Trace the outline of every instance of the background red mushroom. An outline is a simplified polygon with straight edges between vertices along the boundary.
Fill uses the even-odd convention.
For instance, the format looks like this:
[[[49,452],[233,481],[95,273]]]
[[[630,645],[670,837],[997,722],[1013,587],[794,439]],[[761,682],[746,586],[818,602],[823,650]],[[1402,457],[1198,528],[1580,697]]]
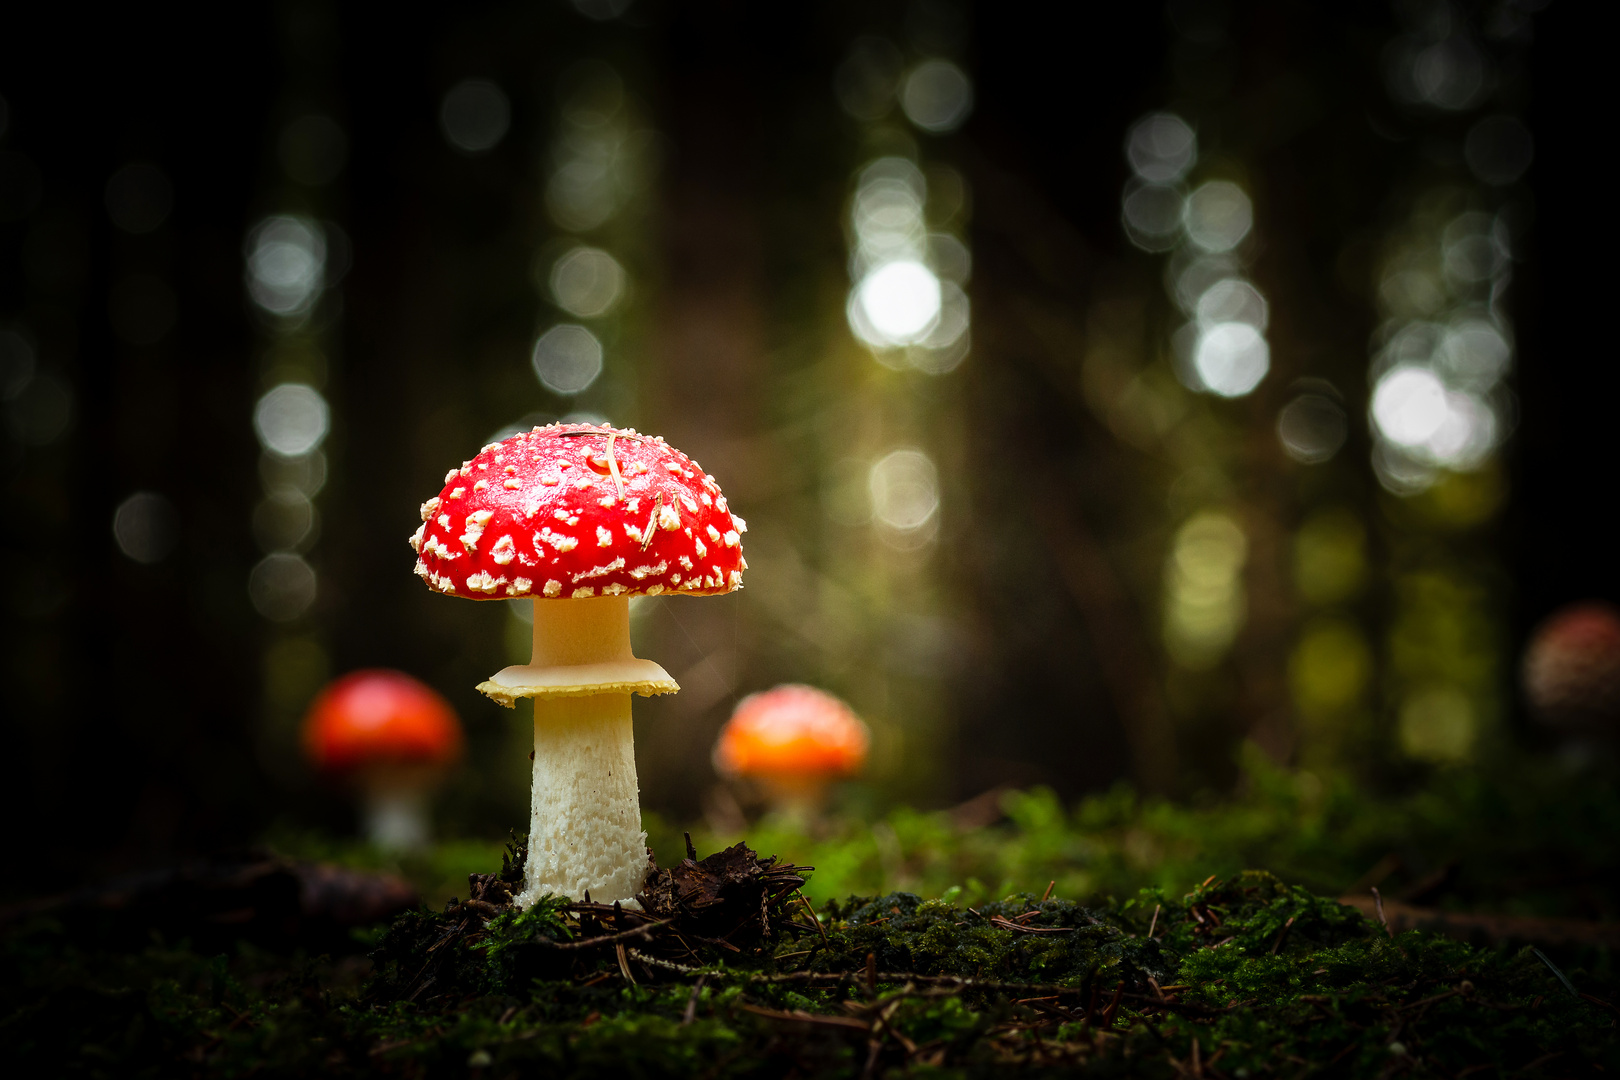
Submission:
[[[858,773],[866,761],[870,738],[867,727],[843,701],[821,690],[803,684],[786,684],[743,698],[718,738],[713,754],[715,768],[722,776],[758,782],[774,810],[808,817],[820,812],[829,782]]]
[[[305,719],[304,742],[308,755],[319,771],[351,781],[360,791],[362,828],[366,837],[381,848],[407,850],[423,847],[429,839],[428,797],[448,767],[458,759],[462,750],[462,729],[454,710],[441,695],[407,674],[386,668],[351,672],[328,685],[313,702]]]
[[[1522,675],[1526,698],[1534,716],[1544,723],[1557,728],[1586,734],[1611,733],[1620,717],[1620,611],[1601,601],[1585,601],[1563,607],[1544,620],[1533,633],[1524,656]]]

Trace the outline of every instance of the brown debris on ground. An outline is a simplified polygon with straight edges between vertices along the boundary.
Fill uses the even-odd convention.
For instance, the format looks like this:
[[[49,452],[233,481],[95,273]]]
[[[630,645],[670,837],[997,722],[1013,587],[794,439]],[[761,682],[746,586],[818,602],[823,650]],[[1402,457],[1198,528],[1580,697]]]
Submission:
[[[526,852],[522,841],[513,841],[501,873],[469,875],[469,899],[451,901],[441,915],[422,914],[395,926],[402,935],[374,957],[387,966],[389,955],[421,957],[377,982],[382,997],[409,1000],[468,990],[487,976],[478,957],[506,956],[509,970],[530,977],[583,979],[588,986],[616,974],[632,985],[656,975],[683,974],[710,961],[714,948],[730,954],[759,954],[785,934],[820,933],[819,924],[804,920],[805,903],[798,894],[811,867],[780,863],[774,856],[762,859],[742,842],[699,860],[688,839],[688,858],[665,870],[652,863],[636,908],[590,900],[543,899],[529,911],[519,912],[512,899],[522,880]],[[603,949],[611,949],[617,968],[598,970]]]
[[[671,869],[652,869],[638,900],[649,915],[670,921],[676,929],[733,946],[744,946],[772,937],[773,911],[781,911],[783,901],[806,883],[802,873],[813,868],[779,864],[775,855],[762,860],[742,842],[699,860],[688,833],[686,839],[687,857]]]

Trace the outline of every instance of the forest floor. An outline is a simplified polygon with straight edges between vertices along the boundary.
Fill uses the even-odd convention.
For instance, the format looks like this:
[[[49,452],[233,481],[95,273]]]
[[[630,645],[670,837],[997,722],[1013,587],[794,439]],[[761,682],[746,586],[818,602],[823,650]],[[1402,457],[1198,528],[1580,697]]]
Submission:
[[[1613,874],[1620,798],[1612,787],[1527,778],[1506,787],[1461,778],[1400,801],[1279,773],[1262,775],[1239,801],[1193,808],[1141,803],[1122,793],[1065,810],[1049,793],[1005,793],[984,806],[804,829],[767,819],[749,845],[817,865],[814,872],[734,846],[663,851],[640,913],[558,898],[519,913],[508,902],[522,862],[521,846],[489,858],[458,896],[374,920],[403,906],[399,880],[269,857],[157,876],[9,911],[0,956],[0,1048],[29,1075],[172,1076],[985,1076],[1073,1072],[1154,1076],[1595,1076],[1620,1072]],[[413,866],[428,879],[473,850],[464,845]]]

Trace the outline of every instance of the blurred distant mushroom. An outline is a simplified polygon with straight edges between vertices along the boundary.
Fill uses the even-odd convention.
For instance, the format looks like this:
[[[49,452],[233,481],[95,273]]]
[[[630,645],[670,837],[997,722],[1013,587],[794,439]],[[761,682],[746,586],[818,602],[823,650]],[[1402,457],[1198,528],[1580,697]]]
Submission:
[[[657,664],[631,655],[628,600],[637,595],[726,593],[741,588],[743,520],[732,514],[715,479],[662,439],[605,426],[553,424],[485,447],[476,457],[448,473],[443,491],[421,506],[423,525],[410,540],[420,557],[415,571],[437,592],[472,599],[534,598],[533,652],[530,664],[507,667],[477,688],[507,708],[523,697],[535,698],[533,791],[525,885],[515,902],[526,908],[547,893],[634,905],[651,866],[640,814],[631,722],[630,696],[675,693],[679,685]]]
[[[1613,734],[1620,721],[1620,611],[1602,601],[1587,601],[1568,605],[1549,616],[1533,631],[1524,656],[1522,674],[1525,694],[1534,717],[1549,726],[1577,735]]]
[[[394,851],[423,848],[429,840],[427,799],[447,768],[461,755],[462,731],[455,712],[443,697],[406,673],[384,669],[355,671],[330,683],[313,702],[305,720],[304,741],[309,757],[321,771],[350,780],[361,792],[363,833],[377,846]]]
[[[829,782],[858,773],[866,759],[870,739],[867,727],[845,703],[822,690],[799,684],[787,684],[743,698],[720,735],[713,752],[714,767],[723,777],[751,779],[759,784],[776,811],[809,818],[819,812]]]

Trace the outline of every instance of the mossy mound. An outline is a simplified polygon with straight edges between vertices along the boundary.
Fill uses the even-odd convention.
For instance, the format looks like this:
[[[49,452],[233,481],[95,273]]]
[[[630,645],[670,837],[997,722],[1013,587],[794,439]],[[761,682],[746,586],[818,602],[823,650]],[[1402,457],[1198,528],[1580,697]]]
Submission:
[[[734,907],[746,934],[697,934],[683,911],[633,913],[553,898],[521,914],[478,896],[438,912],[408,912],[370,942],[372,960],[287,957],[247,945],[213,956],[156,940],[137,950],[99,947],[44,919],[6,940],[0,1043],[28,1075],[714,1076],[723,1077],[1060,1074],[1082,1067],[1103,1074],[1248,1078],[1263,1075],[1600,1075],[1620,1070],[1612,985],[1602,969],[1557,971],[1534,951],[1490,951],[1418,931],[1391,936],[1377,921],[1264,873],[1244,873],[1173,899],[1157,890],[1098,907],[1026,894],[967,908],[951,893],[928,901],[904,892],[824,906],[817,925],[793,888],[763,889],[757,913]],[[727,909],[707,907],[708,930]],[[480,891],[499,898],[492,874]]]

